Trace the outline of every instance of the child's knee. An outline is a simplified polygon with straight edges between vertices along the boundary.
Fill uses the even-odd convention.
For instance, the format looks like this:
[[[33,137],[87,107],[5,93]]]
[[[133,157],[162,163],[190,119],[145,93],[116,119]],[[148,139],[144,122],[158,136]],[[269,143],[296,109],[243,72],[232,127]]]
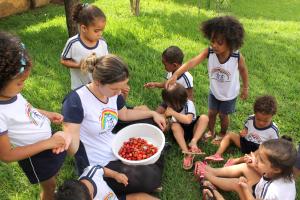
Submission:
[[[199,121],[202,123],[208,123],[209,121],[209,117],[206,115],[202,114],[199,118]]]

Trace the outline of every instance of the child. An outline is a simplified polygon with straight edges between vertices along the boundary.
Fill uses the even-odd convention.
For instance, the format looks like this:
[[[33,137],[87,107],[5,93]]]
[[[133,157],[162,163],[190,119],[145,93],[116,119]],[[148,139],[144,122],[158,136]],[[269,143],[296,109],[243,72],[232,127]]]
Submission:
[[[207,126],[208,122],[208,118],[206,115],[196,116],[196,112],[195,107],[192,101],[188,99],[187,93],[185,88],[180,84],[176,83],[167,89],[162,89],[162,97],[167,106],[165,113],[165,117],[172,117],[173,121],[171,128],[174,136],[176,140],[184,154],[183,163],[183,168],[186,170],[192,169],[193,165],[194,154],[204,154],[201,150],[197,145],[198,142],[205,130]],[[190,140],[190,143],[187,145],[185,140]]]
[[[256,166],[257,171],[259,171],[263,175],[253,190],[248,186],[246,178],[241,178],[239,182],[246,198],[247,199],[280,200],[284,199],[287,200],[294,200],[296,197],[296,190],[294,178],[292,173],[293,171],[293,166],[295,163],[297,154],[296,150],[291,142],[283,139],[277,140],[270,140],[265,142],[259,147]]]
[[[71,89],[73,90],[92,81],[91,77],[89,73],[82,73],[80,69],[80,64],[83,59],[94,53],[99,57],[103,56],[108,54],[107,44],[102,37],[102,34],[106,25],[106,16],[100,9],[95,6],[86,3],[84,4],[78,4],[74,7],[73,16],[73,20],[78,24],[79,34],[76,35],[68,39],[68,40],[61,55],[61,64],[69,68],[70,68],[71,80]]]
[[[65,153],[56,152],[61,154],[54,154],[51,149],[64,149],[65,142],[62,131],[57,132],[51,136],[51,129],[49,119],[53,122],[57,124],[61,123],[63,119],[62,115],[53,112],[49,112],[33,108],[20,93],[23,89],[25,80],[28,78],[31,70],[31,61],[24,46],[18,38],[7,33],[0,32],[0,78],[1,76],[0,86],[0,160],[7,163],[17,161],[29,180],[31,184],[40,183],[42,188],[41,200],[52,200],[54,195],[55,185],[55,176],[64,162]]]
[[[240,199],[254,199],[252,195],[252,187],[257,199],[272,200],[270,199],[280,200],[284,199],[287,200],[291,200],[295,199],[296,193],[295,183],[292,174],[293,166],[296,160],[296,155],[297,153],[295,148],[291,142],[284,139],[272,139],[261,143],[255,157],[253,152],[246,160],[246,163],[244,163],[223,168],[212,168],[201,162],[197,162],[195,165],[195,174],[208,180],[215,186],[225,191],[236,191],[239,195]],[[243,176],[242,181],[237,177],[240,177]]]
[[[218,143],[226,133],[229,125],[229,114],[235,112],[235,107],[236,101],[240,88],[239,75],[241,76],[243,84],[241,96],[242,100],[248,98],[248,74],[243,55],[237,50],[242,46],[244,37],[244,30],[242,24],[234,18],[229,16],[224,16],[222,17],[217,17],[209,20],[202,23],[201,29],[205,37],[211,41],[210,47],[205,49],[198,55],[180,67],[165,84],[166,87],[175,83],[175,82],[180,75],[199,64],[208,58],[208,70],[210,82],[210,90],[208,99],[209,113],[209,125],[208,123],[209,132],[205,135],[207,139],[215,136],[215,123],[217,114],[219,114],[221,125],[220,137],[215,137],[214,142]]]
[[[169,46],[162,54],[162,63],[164,64],[165,68],[165,69],[168,73],[166,78],[169,79],[176,70],[179,69],[182,64],[184,56],[184,55],[182,51],[179,47],[175,46]],[[189,100],[193,100],[193,79],[192,75],[188,72],[186,72],[176,80],[176,83],[180,83],[182,85],[186,88]],[[144,85],[144,87],[149,88],[164,88],[165,84],[165,80],[164,82],[149,82]],[[159,113],[162,114],[165,112],[166,106],[164,102],[155,110]]]
[[[276,125],[272,120],[277,111],[277,104],[276,99],[272,96],[265,95],[257,98],[253,106],[254,114],[249,116],[244,125],[244,129],[238,134],[233,133],[229,133],[223,138],[217,151],[215,154],[205,158],[205,160],[219,161],[223,161],[222,155],[226,150],[229,146],[231,142],[241,149],[241,153],[248,154],[251,152],[255,152],[258,148],[261,143],[268,140],[273,139],[278,139],[279,135],[278,127]],[[238,158],[236,159],[229,159],[225,166],[236,164],[243,162],[243,158]]]
[[[98,165],[96,166],[90,166],[85,169],[83,173],[78,180],[71,180],[65,181],[63,185],[60,186],[55,196],[55,200],[67,200],[71,199],[82,200],[93,200],[91,199],[100,200],[116,200],[118,199],[116,195],[104,180],[103,176],[114,178],[118,182],[123,184],[126,186],[128,183],[128,179],[126,175],[109,169]],[[134,193],[132,194],[124,195],[118,198],[120,199],[135,200],[155,200],[157,199],[145,193]]]

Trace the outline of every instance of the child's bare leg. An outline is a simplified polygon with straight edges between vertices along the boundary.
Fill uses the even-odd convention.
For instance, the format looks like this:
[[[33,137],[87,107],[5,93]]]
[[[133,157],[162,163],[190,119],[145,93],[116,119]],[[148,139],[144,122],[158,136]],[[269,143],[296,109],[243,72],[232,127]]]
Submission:
[[[56,184],[56,180],[55,176],[54,176],[49,179],[40,183],[41,187],[42,187],[42,191],[40,197],[41,195],[41,200],[54,200],[54,195]]]
[[[159,199],[146,193],[134,193],[126,195],[126,199],[129,200],[159,200]]]
[[[223,136],[226,134],[228,129],[230,119],[229,121],[229,115],[227,114],[219,113],[220,123],[221,121],[220,125],[221,123],[221,128],[220,135]]]
[[[174,136],[178,144],[182,151],[188,151],[188,147],[185,141],[184,135],[184,131],[180,124],[178,123],[172,123],[171,128]]]
[[[225,136],[220,143],[220,145],[216,153],[217,154],[221,155],[226,151],[232,141],[237,147],[241,148],[240,147],[240,136],[237,134],[231,132],[225,135]]]
[[[243,191],[239,185],[239,178],[223,178],[215,176],[214,175],[210,173],[206,173],[205,176],[206,179],[209,180],[212,184],[221,189],[225,191],[233,191],[237,192],[241,200],[245,200],[246,199],[244,195]]]
[[[208,114],[209,120],[208,124],[208,128],[210,132],[214,137],[215,134],[215,129],[216,117],[218,113],[216,110],[213,110],[209,109]]]
[[[189,144],[190,147],[197,147],[197,144],[200,139],[202,136],[207,127],[209,121],[208,116],[204,115],[201,115],[196,123],[196,124],[193,131],[194,134],[192,139],[190,143]]]
[[[160,114],[164,114],[166,109],[164,107],[160,106],[159,105],[156,109],[156,112]]]

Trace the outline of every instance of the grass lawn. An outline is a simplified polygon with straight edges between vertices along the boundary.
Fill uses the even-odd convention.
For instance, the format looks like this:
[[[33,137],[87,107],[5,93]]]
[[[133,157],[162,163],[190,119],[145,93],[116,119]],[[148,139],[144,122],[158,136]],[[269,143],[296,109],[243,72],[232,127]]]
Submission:
[[[299,39],[300,31],[300,1],[294,0],[282,0],[278,1],[266,0],[262,1],[258,0],[230,0],[230,6],[226,6],[223,10],[237,17],[244,25],[246,32],[245,44],[241,50],[246,60],[249,72],[250,86],[250,95],[246,101],[239,100],[237,104],[237,111],[231,118],[230,130],[237,131],[243,127],[243,122],[252,112],[252,105],[256,97],[263,94],[271,94],[277,98],[279,106],[278,113],[274,119],[280,129],[281,134],[287,134],[293,137],[296,143],[300,141],[300,106],[299,102],[300,84],[300,43]],[[101,0],[87,2],[96,4],[106,13],[108,20],[104,35],[109,47],[109,51],[120,56],[128,63],[131,73],[130,84],[132,89],[129,98],[129,103],[133,105],[145,104],[154,109],[161,102],[159,89],[152,90],[144,89],[143,84],[149,81],[162,81],[165,73],[161,60],[161,52],[170,45],[178,45],[185,54],[185,61],[194,56],[209,44],[198,31],[199,24],[204,20],[218,15],[218,11],[212,2],[210,10],[204,7],[198,8],[198,0],[141,0],[141,14],[138,18],[131,15],[129,7],[129,1],[121,0],[106,1]],[[68,37],[65,24],[64,7],[56,5],[49,6],[0,20],[0,30],[10,31],[19,35],[29,50],[34,63],[34,68],[25,88],[23,94],[35,107],[60,112],[62,99],[70,90],[69,70],[59,64],[60,55]],[[181,199],[185,200],[200,199],[201,195],[198,184],[194,180],[191,172],[187,172],[182,169],[182,156],[178,147],[174,143],[166,158],[166,164],[163,182],[163,191],[160,195],[161,199]],[[0,162],[0,200],[8,200],[38,199],[39,191],[39,186],[31,186],[16,163],[7,164]],[[206,62],[191,71],[194,77],[195,101],[198,113],[207,113],[207,99],[209,85]],[[75,178],[72,163],[72,158],[68,158],[65,163],[59,175],[59,183],[68,178]],[[209,155],[217,150],[213,145],[201,142],[200,145]],[[230,152],[225,157],[238,156],[238,151],[233,147]],[[239,199],[234,195],[224,193],[226,199]],[[54,131],[61,127],[53,126]],[[205,5],[205,1],[201,0],[201,5]],[[296,187],[300,189],[299,180]]]

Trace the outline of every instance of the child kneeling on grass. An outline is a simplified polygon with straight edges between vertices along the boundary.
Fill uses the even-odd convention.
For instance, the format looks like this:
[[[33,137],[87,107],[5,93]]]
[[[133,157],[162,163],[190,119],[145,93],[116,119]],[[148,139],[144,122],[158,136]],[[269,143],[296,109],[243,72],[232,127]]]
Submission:
[[[206,157],[205,160],[216,161],[216,162],[224,160],[222,155],[226,150],[229,147],[230,143],[234,143],[238,147],[239,147],[242,153],[247,154],[251,152],[255,152],[258,148],[261,143],[268,140],[273,139],[278,139],[279,135],[278,127],[276,125],[272,120],[277,111],[277,104],[276,99],[272,96],[265,95],[257,98],[253,106],[254,114],[249,116],[244,125],[244,128],[239,134],[231,133],[226,134],[226,135],[221,142],[217,152],[213,155]],[[243,158],[237,158],[235,159],[229,159],[225,165],[226,166],[237,164],[243,162]]]
[[[256,154],[252,153],[251,156],[246,156],[245,163],[222,168],[213,168],[202,162],[196,162],[194,174],[198,177],[207,179],[212,185],[225,191],[234,191],[238,193],[240,199],[245,200],[253,199],[274,200],[294,200],[296,196],[296,190],[295,183],[292,172],[293,172],[293,167],[296,161],[297,152],[292,142],[285,139],[272,139],[262,143],[259,147]]]
[[[126,175],[104,167],[98,166],[90,166],[85,169],[83,173],[78,180],[69,180],[65,181],[63,185],[60,186],[55,196],[55,200],[68,200],[72,199],[81,200],[115,200],[121,199],[126,200],[156,200],[157,198],[151,196],[145,193],[135,193],[121,196],[117,197],[115,194],[105,181],[104,182],[103,176],[114,178],[118,182],[123,184],[126,186],[128,183],[128,179]]]
[[[65,141],[63,132],[59,131],[52,135],[50,121],[57,124],[62,123],[63,116],[58,113],[50,112],[34,108],[20,93],[23,89],[25,80],[29,77],[32,66],[31,61],[23,43],[16,37],[4,32],[0,32],[0,123],[0,160],[7,163],[17,161],[32,185],[38,183],[42,186],[41,200],[53,200],[56,183],[56,176],[63,163],[66,154],[64,150],[67,148]]]
[[[181,84],[175,83],[177,84],[171,86],[167,89],[162,89],[162,97],[167,106],[165,113],[165,117],[171,117],[172,120],[171,129],[176,140],[184,154],[183,164],[183,168],[186,170],[192,169],[193,165],[194,154],[203,154],[202,150],[196,145],[203,134],[207,126],[208,122],[208,118],[206,115],[196,116],[196,112],[194,104],[191,100],[188,99],[187,93],[185,88]],[[190,143],[187,145],[185,140],[190,140]]]

